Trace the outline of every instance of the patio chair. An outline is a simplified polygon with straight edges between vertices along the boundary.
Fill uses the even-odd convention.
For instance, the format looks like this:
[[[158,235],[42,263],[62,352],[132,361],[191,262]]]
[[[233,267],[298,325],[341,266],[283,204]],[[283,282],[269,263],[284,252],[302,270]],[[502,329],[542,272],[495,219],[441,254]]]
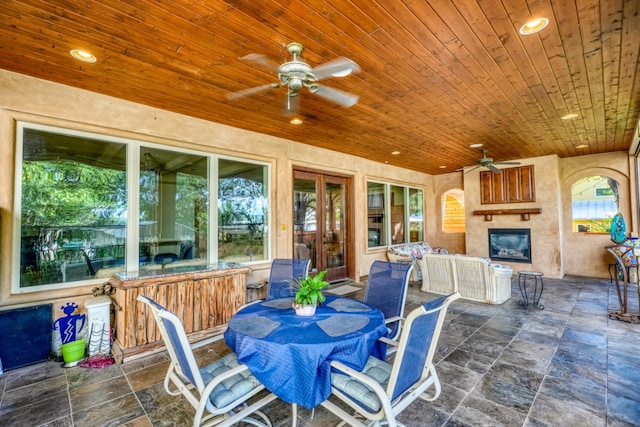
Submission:
[[[364,302],[372,305],[382,311],[384,315],[386,324],[389,331],[387,337],[395,341],[399,337],[402,325],[407,290],[413,266],[411,263],[395,263],[377,260],[371,265],[364,297]]]
[[[274,259],[271,266],[270,277],[267,286],[266,299],[289,297],[295,296],[296,290],[293,282],[298,278],[306,277],[308,273],[310,263],[310,259]]]
[[[418,397],[431,402],[438,398],[441,392],[441,387],[433,361],[434,355],[448,305],[461,296],[456,293],[433,300],[415,309],[408,315],[399,340],[397,353],[392,364],[380,360],[372,356],[362,371],[358,371],[336,361],[332,361],[332,394],[357,412],[353,415],[329,399],[325,400],[321,405],[343,420],[339,425],[366,426],[362,421],[363,417],[369,421],[367,425],[380,425],[383,420],[391,427],[397,427],[396,416]],[[424,392],[433,387],[433,392],[428,395]],[[383,342],[395,343],[382,337]]]
[[[193,426],[209,426],[226,427],[242,422],[262,427],[272,427],[269,418],[258,410],[277,398],[273,393],[268,393],[250,405],[245,402],[265,389],[244,364],[239,364],[235,353],[231,353],[202,368],[197,364],[182,323],[177,316],[144,295],[139,295],[137,300],[147,305],[155,318],[167,348],[171,361],[169,368],[164,380],[164,388],[169,395],[183,395],[196,410]],[[223,334],[207,341],[207,343],[223,339]],[[259,419],[249,417],[255,414]]]

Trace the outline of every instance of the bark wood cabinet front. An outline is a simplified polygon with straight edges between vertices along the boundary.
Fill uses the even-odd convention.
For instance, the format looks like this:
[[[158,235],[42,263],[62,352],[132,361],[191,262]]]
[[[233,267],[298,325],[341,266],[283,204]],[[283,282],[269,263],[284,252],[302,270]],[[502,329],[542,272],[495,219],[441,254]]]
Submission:
[[[246,274],[252,272],[250,268],[237,265],[219,267],[211,267],[201,270],[182,272],[171,272],[171,269],[142,272],[137,276],[128,277],[126,273],[112,276],[108,282],[117,290],[113,296],[115,301],[115,337],[112,349],[112,355],[118,364],[127,359],[163,347],[164,342],[151,312],[141,303],[137,301],[137,297],[142,294],[154,300],[179,317],[191,342],[200,341],[223,332],[230,318],[246,303]]]

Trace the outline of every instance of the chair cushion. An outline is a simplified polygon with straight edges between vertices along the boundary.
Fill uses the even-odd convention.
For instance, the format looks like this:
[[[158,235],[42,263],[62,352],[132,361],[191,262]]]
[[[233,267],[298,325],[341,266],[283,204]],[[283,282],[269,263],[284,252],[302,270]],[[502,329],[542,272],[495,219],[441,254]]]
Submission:
[[[248,369],[225,380],[212,390],[209,399],[214,406],[218,408],[226,406],[250,392],[257,387],[262,385],[251,373]],[[239,365],[236,354],[231,353],[226,356],[200,369],[204,384],[207,384],[219,375]]]
[[[377,412],[381,409],[382,405],[375,392],[367,385],[347,375],[343,374],[338,371],[334,371],[331,375],[332,386],[339,390],[361,404],[367,410],[371,412]],[[364,368],[361,372],[370,377],[381,385],[385,391],[391,374],[392,365],[374,357],[370,357],[367,362]]]

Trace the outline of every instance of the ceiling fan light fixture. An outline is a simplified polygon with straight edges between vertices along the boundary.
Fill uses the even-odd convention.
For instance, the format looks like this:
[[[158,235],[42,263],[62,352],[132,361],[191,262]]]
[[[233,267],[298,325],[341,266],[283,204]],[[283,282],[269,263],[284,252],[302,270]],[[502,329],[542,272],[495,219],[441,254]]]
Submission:
[[[543,29],[547,26],[549,22],[549,18],[539,18],[530,21],[521,26],[519,30],[520,34],[525,35],[529,35],[537,33]]]
[[[336,77],[340,78],[341,77],[345,77],[349,75],[353,72],[353,69],[351,68],[347,68],[343,70],[338,72],[336,72],[331,74],[332,77]]]
[[[89,63],[93,63],[97,62],[97,57],[94,55],[88,52],[76,49],[70,50],[70,54],[73,58],[83,62]]]

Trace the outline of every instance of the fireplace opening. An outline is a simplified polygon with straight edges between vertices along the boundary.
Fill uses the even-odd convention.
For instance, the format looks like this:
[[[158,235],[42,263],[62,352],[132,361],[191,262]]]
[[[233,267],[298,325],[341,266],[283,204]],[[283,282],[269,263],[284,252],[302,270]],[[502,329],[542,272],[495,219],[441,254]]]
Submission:
[[[531,263],[531,248],[530,229],[489,229],[488,232],[490,260],[495,261],[506,261],[524,263]]]

